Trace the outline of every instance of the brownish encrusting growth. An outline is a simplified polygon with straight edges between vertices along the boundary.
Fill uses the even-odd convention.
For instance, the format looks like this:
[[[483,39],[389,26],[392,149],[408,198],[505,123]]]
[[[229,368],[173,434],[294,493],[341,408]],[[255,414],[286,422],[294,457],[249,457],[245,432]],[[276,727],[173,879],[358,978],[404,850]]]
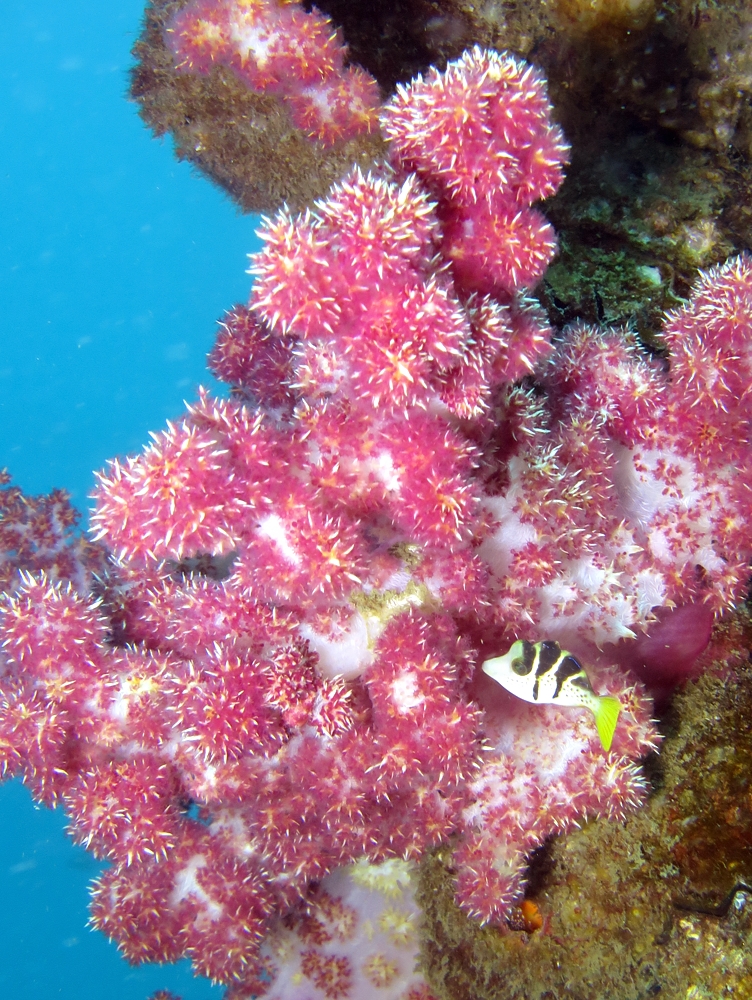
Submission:
[[[752,998],[752,851],[752,668],[748,653],[752,631],[747,611],[730,616],[716,627],[713,642],[703,657],[714,665],[677,697],[666,741],[654,763],[656,788],[646,808],[630,816],[624,825],[599,820],[552,843],[532,872],[530,892],[543,918],[543,928],[529,932],[480,926],[467,919],[454,904],[450,850],[440,851],[422,865],[419,901],[426,914],[422,956],[432,989],[441,1000],[556,1000],[560,998],[640,1000],[654,996],[708,1000],[723,997]]]
[[[285,202],[297,209],[324,195],[331,184],[354,163],[366,168],[383,154],[383,141],[379,133],[367,134],[328,148],[296,129],[283,105],[273,96],[254,93],[227,68],[217,65],[208,76],[177,71],[172,54],[164,42],[164,30],[173,14],[185,4],[185,0],[155,0],[146,9],[143,31],[133,50],[137,61],[131,73],[131,96],[139,103],[141,116],[158,137],[171,133],[178,158],[188,160],[231,195],[244,212],[268,210]]]

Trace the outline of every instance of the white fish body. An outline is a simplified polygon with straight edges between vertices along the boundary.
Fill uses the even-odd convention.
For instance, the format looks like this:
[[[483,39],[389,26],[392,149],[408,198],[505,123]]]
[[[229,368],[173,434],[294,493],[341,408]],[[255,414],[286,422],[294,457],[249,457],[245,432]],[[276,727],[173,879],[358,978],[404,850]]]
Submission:
[[[516,641],[506,654],[486,660],[482,665],[483,671],[513,695],[532,703],[587,708],[593,713],[601,742],[607,752],[610,748],[621,706],[617,698],[597,695],[593,690],[584,668],[573,655],[561,649],[558,643],[551,641],[530,642],[526,640]]]

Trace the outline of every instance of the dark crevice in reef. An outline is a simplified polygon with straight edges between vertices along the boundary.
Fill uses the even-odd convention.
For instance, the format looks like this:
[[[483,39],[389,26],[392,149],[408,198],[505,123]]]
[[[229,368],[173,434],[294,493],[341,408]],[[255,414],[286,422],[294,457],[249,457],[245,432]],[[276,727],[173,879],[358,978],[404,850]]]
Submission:
[[[475,41],[473,28],[467,17],[449,4],[419,0],[400,2],[393,0],[324,0],[303,5],[308,9],[314,6],[331,17],[334,23],[341,27],[348,46],[350,59],[367,69],[377,80],[386,93],[392,92],[398,82],[405,82],[432,66],[443,69],[447,61],[455,57]]]

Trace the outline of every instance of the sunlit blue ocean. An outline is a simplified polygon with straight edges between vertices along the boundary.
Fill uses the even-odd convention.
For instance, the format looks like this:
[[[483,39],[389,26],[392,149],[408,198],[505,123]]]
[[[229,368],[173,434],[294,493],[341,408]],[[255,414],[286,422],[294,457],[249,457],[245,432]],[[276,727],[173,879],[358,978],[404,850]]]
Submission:
[[[143,0],[54,2],[17,0],[4,4],[0,38],[0,467],[6,466],[28,494],[65,486],[80,509],[86,510],[95,470],[111,457],[139,449],[151,431],[182,412],[182,400],[194,398],[198,383],[213,384],[204,366],[216,320],[225,308],[248,297],[247,253],[257,247],[253,218],[239,216],[228,200],[187,166],[174,161],[170,140],[155,141],[125,98],[131,47],[139,31]],[[169,988],[189,1000],[221,997],[221,990],[191,976],[188,966],[130,968],[102,935],[86,929],[87,884],[101,868],[89,855],[66,841],[63,815],[34,809],[24,788],[13,781],[0,787],[0,997],[16,1000],[142,1000],[157,988]]]

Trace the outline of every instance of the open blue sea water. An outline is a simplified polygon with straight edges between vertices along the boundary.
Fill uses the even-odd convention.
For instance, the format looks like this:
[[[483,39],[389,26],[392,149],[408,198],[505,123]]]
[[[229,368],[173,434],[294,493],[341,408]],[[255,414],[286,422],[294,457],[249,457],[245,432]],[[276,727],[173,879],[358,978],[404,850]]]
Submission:
[[[80,509],[86,510],[95,470],[109,458],[138,450],[167,419],[181,415],[184,399],[194,399],[199,383],[214,385],[204,366],[217,319],[227,307],[248,297],[247,253],[258,247],[253,218],[240,216],[228,199],[186,165],[175,162],[170,141],[153,139],[126,98],[129,54],[142,18],[142,0],[60,2],[56,0],[14,0],[3,5],[0,49],[0,462],[29,494],[65,486]],[[131,968],[103,936],[86,928],[87,885],[102,866],[66,839],[62,814],[34,808],[25,789],[15,781],[0,785],[0,997],[15,1000],[143,1000],[160,986],[182,994],[185,1000],[219,1000],[222,991],[192,977],[187,965]]]

